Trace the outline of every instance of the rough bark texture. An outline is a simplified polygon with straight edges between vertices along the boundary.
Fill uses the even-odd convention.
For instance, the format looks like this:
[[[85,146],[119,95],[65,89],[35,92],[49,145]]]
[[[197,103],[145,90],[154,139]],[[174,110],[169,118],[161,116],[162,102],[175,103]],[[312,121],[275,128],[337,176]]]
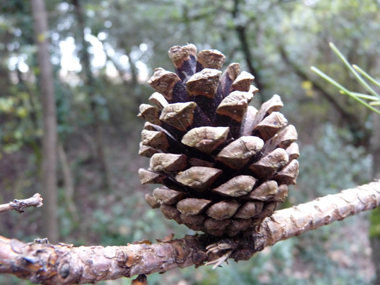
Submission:
[[[276,212],[264,220],[258,232],[248,232],[233,238],[217,238],[206,235],[187,236],[181,239],[172,240],[172,235],[154,244],[148,241],[137,242],[126,246],[114,246],[104,247],[100,246],[76,247],[66,244],[52,245],[43,240],[27,244],[14,239],[0,238],[0,273],[9,273],[36,283],[49,284],[81,284],[151,273],[158,272],[162,273],[178,267],[182,268],[193,265],[200,266],[207,262],[211,264],[219,264],[228,258],[232,258],[236,260],[247,260],[255,253],[282,240],[289,238],[359,213],[380,206],[380,182],[376,181],[353,189],[345,190],[338,194],[319,198],[314,201]]]
[[[47,203],[43,210],[46,222],[43,230],[43,234],[48,237],[53,242],[58,242],[58,235],[57,202],[56,167],[57,159],[56,155],[57,151],[57,134],[56,111],[54,92],[53,70],[51,65],[47,39],[48,23],[44,0],[34,0],[30,2],[34,21],[34,29],[38,48],[37,51],[38,63],[40,74],[40,81],[42,100],[43,124],[43,129],[42,156],[43,154],[41,174],[42,186],[42,195]]]

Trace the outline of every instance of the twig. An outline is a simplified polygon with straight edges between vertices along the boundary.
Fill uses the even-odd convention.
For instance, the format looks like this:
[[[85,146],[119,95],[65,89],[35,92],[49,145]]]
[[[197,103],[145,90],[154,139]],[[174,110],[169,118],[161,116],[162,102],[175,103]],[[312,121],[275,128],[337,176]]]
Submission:
[[[255,253],[282,240],[289,238],[359,213],[380,206],[380,182],[376,181],[353,189],[345,190],[338,194],[319,198],[311,202],[275,212],[274,215],[264,220],[259,231],[246,233],[242,236],[220,240],[209,235],[186,236],[182,239],[159,241],[155,244],[145,240],[124,246],[86,246],[76,247],[61,243],[57,245],[36,243],[24,243],[14,239],[8,239],[0,236],[0,273],[9,273],[36,283],[49,284],[74,284],[93,283],[103,280],[108,280],[137,275],[158,272],[163,273],[175,268],[182,268],[194,265],[200,266],[207,262],[225,260],[227,255],[236,260],[247,260]]]
[[[12,201],[6,204],[1,204],[0,207],[0,213],[12,210],[15,210],[19,212],[19,213],[23,213],[25,208],[28,207],[41,207],[43,204],[43,199],[39,193],[35,193],[31,198],[20,200],[15,199]]]

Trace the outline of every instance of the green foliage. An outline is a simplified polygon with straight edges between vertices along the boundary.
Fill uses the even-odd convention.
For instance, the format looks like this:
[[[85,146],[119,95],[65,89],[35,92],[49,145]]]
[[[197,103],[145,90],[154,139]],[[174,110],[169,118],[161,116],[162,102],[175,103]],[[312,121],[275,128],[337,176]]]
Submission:
[[[11,96],[0,98],[0,116],[5,122],[0,130],[0,134],[1,150],[6,153],[17,151],[29,140],[34,137],[39,137],[41,134],[41,130],[33,128],[30,118],[30,113],[32,112],[29,99],[29,94],[24,92],[18,92]]]
[[[369,234],[370,238],[380,238],[380,207],[375,208],[377,209],[372,210],[370,217],[370,221],[371,225],[370,224]]]
[[[341,139],[346,137],[346,141],[350,141],[350,134],[344,131],[340,131],[335,127],[327,123],[318,135],[319,139],[312,145],[301,146],[301,155],[299,159],[300,165],[300,172],[297,181],[297,188],[302,189],[307,189],[307,191],[298,192],[296,191],[290,192],[299,194],[294,197],[294,204],[301,203],[322,196],[335,193],[341,189],[345,189],[368,182],[371,178],[371,173],[372,159],[363,147],[354,147]]]

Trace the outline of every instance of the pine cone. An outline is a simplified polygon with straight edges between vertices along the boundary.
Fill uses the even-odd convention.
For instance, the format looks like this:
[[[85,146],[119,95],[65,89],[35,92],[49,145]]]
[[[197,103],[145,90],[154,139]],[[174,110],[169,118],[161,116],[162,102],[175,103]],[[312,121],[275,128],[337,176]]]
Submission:
[[[169,49],[169,55],[175,66],[176,74],[158,67],[148,82],[156,91],[149,99],[154,105],[142,104],[138,116],[146,120],[142,135],[139,154],[150,158],[150,169],[139,169],[139,175],[142,184],[152,183],[165,185],[154,190],[152,195],[147,194],[145,198],[152,208],[160,208],[164,216],[197,231],[202,231],[215,236],[234,236],[244,231],[257,227],[265,217],[272,215],[278,203],[284,201],[288,194],[288,184],[295,184],[299,166],[297,159],[299,155],[296,130],[279,111],[283,105],[279,96],[275,95],[261,106],[259,110],[249,105],[258,89],[251,84],[255,77],[244,71],[240,72],[240,65],[236,63],[230,64],[223,74],[220,70],[224,62],[225,56],[217,50],[204,50],[198,53],[194,45],[190,44],[182,47],[176,46]]]

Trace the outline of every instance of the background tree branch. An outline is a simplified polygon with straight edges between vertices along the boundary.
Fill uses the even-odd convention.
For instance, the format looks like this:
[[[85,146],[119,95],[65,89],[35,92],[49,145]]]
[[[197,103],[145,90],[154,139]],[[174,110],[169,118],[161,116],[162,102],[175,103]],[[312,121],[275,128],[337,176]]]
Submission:
[[[224,261],[226,256],[237,260],[246,260],[259,251],[278,242],[345,218],[376,207],[380,205],[380,180],[351,189],[345,190],[338,194],[326,196],[304,204],[275,212],[272,216],[265,219],[257,232],[248,232],[238,238],[227,238],[222,240],[206,235],[185,236],[181,239],[171,239],[172,235],[153,244],[149,241],[145,240],[124,246],[87,246],[75,247],[71,245],[60,243],[56,245],[45,243],[24,243],[17,240],[0,237],[0,273],[9,273],[36,283],[51,284],[81,284],[151,273],[158,272],[162,273],[178,267],[182,268],[194,265],[198,267],[207,262],[212,263],[218,260]]]
[[[326,88],[317,80],[313,79],[305,70],[290,59],[288,54],[285,49],[285,47],[281,44],[277,44],[281,57],[281,58],[286,64],[286,65],[291,67],[296,75],[302,80],[311,82],[314,89],[320,93],[329,103],[340,115],[344,122],[346,122],[349,128],[352,132],[354,134],[365,130],[361,121],[357,115],[349,111],[345,108],[334,98],[333,94],[330,94]],[[361,138],[361,142],[367,140],[362,138]],[[370,135],[366,134],[365,139]]]
[[[255,83],[256,87],[260,90],[264,90],[264,85],[262,81],[261,74],[258,69],[254,66],[252,53],[251,52],[251,47],[248,41],[246,25],[240,24],[235,24],[234,28],[239,41],[242,52],[244,56],[245,62],[250,73],[255,75]],[[240,17],[240,0],[234,0],[233,6],[233,10],[231,11],[232,17],[235,21]],[[262,93],[259,93],[261,103],[264,102]]]

